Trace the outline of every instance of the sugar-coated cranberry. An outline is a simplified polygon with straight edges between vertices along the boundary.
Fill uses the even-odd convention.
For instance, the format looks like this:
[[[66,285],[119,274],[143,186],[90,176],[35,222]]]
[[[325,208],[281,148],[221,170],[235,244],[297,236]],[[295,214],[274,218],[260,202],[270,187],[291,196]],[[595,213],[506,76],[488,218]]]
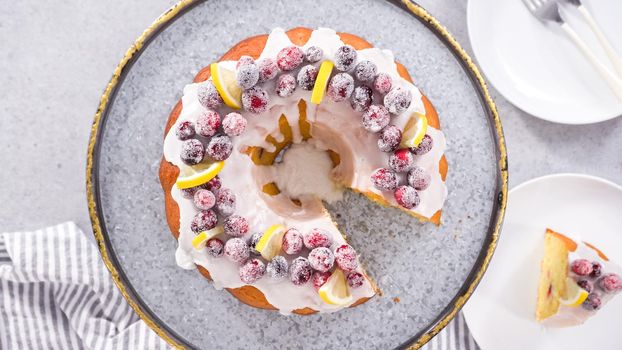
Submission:
[[[255,64],[246,64],[240,66],[237,70],[236,74],[236,78],[238,85],[245,89],[248,89],[256,85],[259,80],[259,67]]]
[[[222,184],[222,183],[219,176],[218,175],[206,183],[202,185],[201,186],[208,190],[213,192],[214,193],[219,189],[221,188]]]
[[[206,147],[206,152],[209,157],[215,160],[219,161],[227,159],[231,154],[233,147],[232,142],[229,136],[223,135],[218,135],[211,138]]]
[[[329,233],[322,229],[318,228],[314,228],[304,234],[303,237],[304,246],[309,249],[312,249],[320,247],[328,247],[332,244],[332,240]]]
[[[394,125],[389,125],[380,131],[379,135],[378,144],[379,149],[383,152],[392,152],[396,150],[399,146],[402,138],[402,134],[400,129]]]
[[[196,208],[200,210],[206,210],[210,209],[214,206],[216,201],[215,196],[211,191],[203,189],[198,189],[195,193],[193,197],[193,202]]]
[[[352,272],[347,275],[347,279],[348,285],[352,288],[358,288],[358,287],[362,286],[365,280],[364,276],[360,273],[356,272]]]
[[[411,91],[401,87],[394,87],[389,93],[385,95],[384,100],[384,105],[390,113],[395,114],[399,114],[407,110],[411,103],[412,99],[412,95]]]
[[[194,195],[199,188],[200,190],[200,187],[191,187],[193,188],[182,189],[180,190],[182,194],[183,197],[189,199],[193,199]]]
[[[431,177],[430,174],[420,167],[415,166],[409,171],[407,179],[408,184],[417,190],[424,190],[428,188],[431,181]]]
[[[267,110],[267,106],[269,101],[269,96],[267,92],[262,88],[258,86],[256,86],[244,91],[242,94],[242,105],[245,110],[255,114],[261,113]]]
[[[315,271],[312,276],[312,281],[313,287],[317,290],[319,290],[327,281],[330,277],[332,273],[328,271],[324,272]]]
[[[318,73],[318,68],[312,65],[307,65],[302,67],[300,71],[298,72],[297,77],[297,83],[301,89],[306,90],[312,90],[316,80]]]
[[[215,238],[210,238],[206,243],[206,247],[207,253],[211,256],[215,257],[219,257],[223,255],[224,251],[224,244],[221,239]]]
[[[260,251],[259,253],[256,249],[257,242],[258,243],[262,236],[262,233],[260,232],[256,232],[251,235],[251,236],[248,243],[249,247],[250,253],[257,255],[260,255]]]
[[[335,53],[334,60],[335,68],[340,71],[348,71],[353,67],[356,62],[357,56],[357,52],[352,46],[348,45],[340,46]]]
[[[598,262],[594,261],[593,263],[592,261],[592,272],[590,273],[590,277],[595,278],[597,278],[601,276],[602,272],[602,265]]]
[[[586,279],[581,279],[577,281],[577,285],[578,285],[583,289],[590,293],[593,291],[594,287],[593,283],[590,280]]]
[[[295,69],[302,63],[304,58],[304,54],[302,50],[298,47],[294,46],[289,46],[291,47],[286,47],[279,51],[277,55],[277,64],[280,69],[284,71],[290,71]]]
[[[622,279],[619,275],[612,273],[603,275],[598,281],[598,286],[604,291],[608,293],[613,293],[622,291]]]
[[[576,259],[578,260],[574,260],[571,264],[571,270],[576,274],[580,276],[585,276],[589,275],[592,271],[592,263],[589,261],[585,259]]]
[[[385,94],[389,92],[391,90],[392,86],[392,79],[388,74],[384,73],[379,73],[376,77],[374,81],[374,89],[381,94]]]
[[[276,61],[270,58],[264,58],[257,63],[259,70],[259,82],[265,82],[271,80],[275,78],[279,71],[278,64],[277,66]]]
[[[198,87],[197,94],[198,99],[201,105],[209,109],[215,109],[219,107],[223,104],[222,98],[211,80],[207,80]]]
[[[226,188],[221,188],[216,195],[216,208],[221,215],[225,217],[232,215],[234,213],[236,206],[236,197],[234,193],[230,189]]]
[[[346,73],[338,73],[331,78],[328,85],[327,90],[327,94],[332,100],[336,102],[340,102],[345,100],[349,98],[354,90],[354,80],[350,74]]]
[[[414,157],[412,153],[411,153],[409,149],[399,149],[389,156],[389,162],[388,160],[389,167],[393,170],[397,172],[404,172],[409,170],[413,165],[414,161]]]
[[[241,238],[231,238],[225,243],[224,250],[225,255],[230,261],[238,263],[242,263],[248,259],[250,255],[249,249],[245,241]]]
[[[255,62],[253,58],[250,56],[244,55],[240,57],[236,64],[236,69],[237,69],[244,65],[255,64]]]
[[[433,145],[433,140],[430,135],[425,134],[422,140],[417,147],[414,147],[410,148],[411,152],[416,155],[419,156],[423,155],[427,153],[432,149]]]
[[[591,293],[590,293],[583,303],[582,306],[584,309],[592,311],[598,310],[601,306],[602,302],[600,296],[595,292]]]
[[[235,237],[242,237],[247,233],[249,229],[249,225],[248,221],[244,217],[237,215],[231,215],[224,220],[224,232],[228,235]]]
[[[378,168],[372,172],[371,177],[372,184],[378,189],[382,191],[388,191],[396,189],[398,185],[398,179],[396,173],[389,169],[383,168]]]
[[[198,233],[209,230],[215,227],[218,220],[216,214],[211,210],[202,210],[196,213],[191,222],[191,229],[194,233]]]
[[[350,104],[353,109],[358,112],[363,112],[367,110],[371,105],[373,101],[373,92],[371,88],[364,85],[362,85],[355,88],[351,96]]]
[[[289,267],[289,277],[291,282],[296,285],[302,285],[308,282],[310,279],[313,271],[308,260],[303,257],[298,257],[292,261]]]
[[[378,132],[388,125],[390,121],[390,115],[388,111],[384,106],[376,105],[372,105],[362,114],[362,121],[363,127],[367,130],[371,132]]]
[[[410,209],[414,208],[418,206],[420,202],[420,198],[418,193],[412,186],[400,186],[394,191],[394,196],[398,204],[405,208]]]
[[[288,254],[291,255],[300,253],[304,246],[303,239],[303,235],[298,229],[294,228],[289,228],[286,232],[283,237],[282,246],[283,251]]]
[[[220,125],[221,121],[220,115],[216,111],[212,110],[206,110],[197,118],[196,125],[196,132],[200,135],[205,137],[209,137],[214,135],[218,129]]]
[[[241,281],[247,284],[251,284],[255,282],[261,278],[265,274],[266,268],[264,264],[261,260],[253,258],[245,262],[239,269],[239,275]]]
[[[267,268],[267,272],[269,277],[274,280],[277,281],[281,280],[287,277],[288,273],[289,265],[286,259],[282,256],[277,255],[268,263]]]
[[[289,74],[284,74],[278,77],[276,88],[276,92],[278,96],[283,97],[287,97],[293,94],[296,88],[296,79],[293,75]]]
[[[194,124],[190,121],[183,121],[178,124],[177,125],[175,131],[176,135],[179,140],[186,140],[192,138],[195,134],[195,129]]]
[[[331,269],[334,263],[334,256],[331,250],[325,247],[319,247],[313,249],[309,254],[308,259],[313,269],[321,272],[325,272]]]
[[[310,46],[306,49],[305,54],[305,59],[309,62],[314,63],[320,61],[323,57],[323,51],[320,47],[316,46]]]
[[[340,268],[344,271],[349,272],[355,271],[358,267],[358,263],[356,251],[348,244],[345,244],[340,246],[336,249],[334,254],[335,256],[335,261],[339,268]]]
[[[377,66],[372,62],[368,60],[365,60],[358,63],[355,68],[355,75],[358,80],[364,82],[373,82],[377,72]]]
[[[195,165],[199,163],[203,160],[205,154],[205,150],[203,144],[198,140],[194,139],[191,139],[183,141],[181,149],[181,155],[180,153],[181,160],[185,163],[189,165]]]
[[[224,133],[230,137],[237,136],[241,135],[245,130],[247,125],[247,120],[240,114],[236,112],[231,112],[226,115],[222,121],[222,125]]]

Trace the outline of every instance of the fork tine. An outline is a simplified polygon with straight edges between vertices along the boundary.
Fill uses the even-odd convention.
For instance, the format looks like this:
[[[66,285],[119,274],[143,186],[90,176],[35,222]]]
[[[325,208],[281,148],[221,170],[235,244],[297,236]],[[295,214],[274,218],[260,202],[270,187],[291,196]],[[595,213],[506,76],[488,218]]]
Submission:
[[[531,11],[533,12],[536,9],[532,1],[534,0],[522,0],[522,1],[527,8]]]

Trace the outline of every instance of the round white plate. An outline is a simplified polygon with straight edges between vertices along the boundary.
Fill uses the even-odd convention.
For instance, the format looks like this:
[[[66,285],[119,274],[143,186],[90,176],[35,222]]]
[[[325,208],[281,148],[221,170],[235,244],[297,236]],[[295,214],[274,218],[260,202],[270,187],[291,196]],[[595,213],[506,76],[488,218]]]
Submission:
[[[620,349],[622,342],[622,333],[618,330],[622,322],[622,295],[616,296],[583,325],[569,328],[553,329],[544,328],[535,321],[536,294],[539,275],[539,267],[543,249],[544,230],[548,227],[557,231],[580,237],[600,248],[614,262],[622,263],[622,187],[600,178],[575,174],[557,174],[534,179],[520,185],[510,191],[504,225],[497,248],[486,273],[473,295],[463,309],[467,323],[475,339],[483,350],[510,349],[531,350],[560,349],[569,350],[578,349]]]
[[[469,36],[475,56],[486,77],[502,95],[519,108],[537,117],[554,122],[568,124],[585,124],[603,121],[622,115],[622,101],[617,98],[605,82],[573,43],[565,36],[558,24],[545,25],[530,14],[521,0],[469,0],[467,10],[467,21]],[[618,53],[622,54],[622,39],[620,21],[622,10],[622,1],[606,0],[583,0]],[[576,8],[567,5],[562,7],[562,14],[568,22],[590,46],[601,61],[613,70],[603,50]]]

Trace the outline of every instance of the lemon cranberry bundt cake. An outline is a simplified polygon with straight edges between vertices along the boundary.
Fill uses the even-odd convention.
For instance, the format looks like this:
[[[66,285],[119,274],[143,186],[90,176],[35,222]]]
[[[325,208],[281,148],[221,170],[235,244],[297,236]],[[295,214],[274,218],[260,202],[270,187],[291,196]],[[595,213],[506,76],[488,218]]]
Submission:
[[[359,262],[357,252],[346,241],[321,202],[341,200],[344,187],[360,193],[382,205],[397,207],[421,220],[440,224],[441,210],[447,194],[444,181],[447,170],[444,154],[445,140],[434,108],[414,85],[405,68],[394,61],[391,51],[374,48],[360,37],[323,28],[315,30],[297,28],[287,32],[276,28],[271,34],[252,37],[237,44],[217,62],[199,72],[194,83],[186,86],[181,100],[172,111],[167,124],[160,178],[164,190],[168,224],[178,241],[176,260],[182,268],[197,268],[219,288],[225,288],[243,302],[255,307],[304,314],[333,311],[363,303],[378,292]]]
[[[621,268],[611,263],[601,251],[589,243],[574,240],[547,228],[545,235],[544,254],[541,264],[541,271],[537,297],[536,319],[548,326],[557,327],[563,327],[581,324],[590,317],[617,293],[622,290]]]

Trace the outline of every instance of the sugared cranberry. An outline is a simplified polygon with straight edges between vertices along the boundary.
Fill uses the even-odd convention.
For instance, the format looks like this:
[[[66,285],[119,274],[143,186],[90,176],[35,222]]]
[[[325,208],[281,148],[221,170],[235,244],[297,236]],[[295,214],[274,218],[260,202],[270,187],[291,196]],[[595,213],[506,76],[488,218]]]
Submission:
[[[220,239],[216,238],[211,238],[206,242],[206,246],[207,252],[210,255],[214,257],[219,257],[223,255],[224,251],[224,244]]]
[[[339,268],[340,268],[344,271],[348,272],[352,272],[358,268],[358,264],[356,251],[348,244],[345,244],[338,247],[335,251],[335,261]]]
[[[431,176],[425,170],[417,166],[415,166],[409,171],[407,179],[409,185],[413,187],[417,190],[423,190],[427,189],[431,181]]]
[[[373,101],[373,92],[371,88],[367,86],[362,85],[355,88],[351,96],[350,104],[353,109],[358,112],[363,112],[367,110],[371,105]]]
[[[595,278],[597,278],[601,276],[602,272],[602,268],[601,264],[595,261],[593,262],[592,263],[592,272],[590,273],[590,277]]]
[[[265,273],[266,269],[264,264],[261,260],[257,259],[250,259],[239,268],[239,275],[241,281],[247,284],[251,284],[260,279]]]
[[[409,149],[416,155],[419,156],[423,155],[427,153],[432,149],[433,145],[433,140],[430,135],[425,134],[422,140],[417,147],[413,147]]]
[[[330,277],[331,276],[331,272],[327,271],[325,272],[314,272],[312,276],[312,280],[313,286],[316,290],[319,290],[327,281]]]
[[[264,82],[271,80],[275,78],[279,71],[276,61],[270,58],[264,58],[257,63],[259,70],[259,82],[263,83]]]
[[[232,215],[234,213],[236,206],[236,197],[234,193],[230,189],[226,188],[222,188],[217,192],[216,199],[216,208],[221,215],[225,217]]]
[[[355,68],[355,75],[358,80],[362,82],[373,82],[377,72],[377,67],[372,61],[365,60],[358,63]]]
[[[283,251],[290,255],[301,253],[300,252],[304,246],[302,233],[296,228],[291,228],[286,231],[283,237],[282,246]]]
[[[576,274],[580,276],[585,276],[589,275],[592,271],[592,263],[589,261],[585,259],[576,259],[578,260],[574,260],[571,264],[571,270]]]
[[[211,138],[206,148],[206,153],[213,159],[219,161],[227,159],[231,154],[233,147],[231,139],[225,135],[218,135]]]
[[[289,277],[291,282],[296,285],[301,285],[307,283],[310,279],[313,271],[308,260],[303,257],[298,257],[292,261],[289,267]]]
[[[577,285],[578,285],[583,289],[590,293],[593,291],[594,286],[592,282],[590,280],[586,279],[581,279],[577,281]]]
[[[216,88],[211,80],[207,80],[198,87],[197,94],[198,99],[201,105],[209,109],[215,109],[219,107],[224,103]]]
[[[316,270],[321,272],[325,272],[331,269],[334,263],[334,256],[331,250],[325,247],[319,247],[312,250],[309,254],[308,259],[310,263],[312,268]]]
[[[411,105],[412,95],[411,91],[401,87],[394,87],[389,93],[385,95],[384,100],[384,105],[390,113],[395,114],[399,114],[405,111]]]
[[[394,196],[398,204],[405,208],[410,209],[414,208],[418,206],[420,202],[420,198],[418,193],[413,187],[409,186],[400,186],[394,191]]]
[[[269,101],[269,95],[265,90],[258,86],[256,86],[244,91],[242,94],[242,103],[244,110],[248,111],[255,114],[261,113],[267,110],[267,106]]]
[[[215,227],[218,220],[216,214],[211,210],[202,210],[195,214],[191,222],[191,229],[194,233],[198,233],[209,230]]]
[[[371,175],[371,180],[374,186],[378,189],[382,191],[388,191],[396,189],[398,185],[398,179],[396,173],[389,169],[383,168],[377,168]]]
[[[340,46],[335,53],[334,57],[335,61],[335,68],[340,71],[348,71],[353,67],[356,62],[357,56],[357,52],[352,46],[348,45]]]
[[[613,273],[609,273],[602,276],[597,282],[600,288],[604,291],[608,293],[614,293],[622,291],[622,278],[618,275]]]
[[[391,77],[387,74],[383,73],[379,73],[376,77],[374,81],[374,89],[381,94],[385,94],[389,92],[391,89],[392,85],[392,81]]]
[[[298,72],[297,77],[297,83],[301,89],[306,90],[312,90],[316,80],[318,72],[318,68],[312,65],[307,65],[302,67],[300,71]]]
[[[250,255],[248,247],[244,240],[241,238],[231,238],[225,243],[224,250],[225,255],[230,261],[242,264]]]
[[[276,92],[278,96],[283,97],[287,97],[293,94],[296,88],[296,80],[293,75],[289,74],[284,74],[278,77],[276,88]]]
[[[277,55],[277,64],[280,69],[284,71],[290,71],[295,69],[302,63],[304,58],[304,54],[302,50],[298,47],[294,46],[290,46],[282,49]]]
[[[195,131],[194,124],[190,121],[184,121],[177,124],[175,132],[178,139],[181,140],[186,140],[191,138],[195,135]]]
[[[328,85],[327,90],[327,94],[333,101],[338,102],[343,101],[347,99],[351,96],[354,89],[354,81],[351,75],[347,73],[338,73],[331,78]]]
[[[203,145],[199,140],[194,139],[190,139],[182,142],[182,148],[180,156],[181,160],[185,163],[189,165],[195,165],[199,163],[203,160],[205,152]]]
[[[211,191],[203,189],[198,189],[195,193],[193,197],[193,202],[196,208],[200,210],[207,210],[212,208],[215,204],[216,199],[214,195]]]
[[[260,255],[260,251],[259,253],[256,249],[257,242],[258,243],[262,236],[262,233],[260,232],[256,232],[251,235],[251,236],[248,243],[249,247],[250,253],[257,255]]]
[[[388,125],[390,121],[390,116],[388,110],[384,106],[376,105],[372,105],[362,114],[362,121],[363,127],[367,130],[371,132],[378,132]]]
[[[305,53],[305,57],[307,61],[313,63],[317,62],[321,60],[323,56],[323,51],[320,47],[316,46],[310,46],[306,49]]]
[[[268,263],[267,268],[267,272],[269,277],[274,280],[277,281],[281,280],[287,277],[288,273],[288,268],[289,268],[287,260],[282,256],[277,255]]]
[[[182,196],[185,198],[192,199],[193,199],[194,195],[199,188],[200,190],[200,187],[191,187],[193,188],[181,189]]]
[[[238,215],[231,215],[224,220],[224,232],[229,235],[235,237],[242,237],[248,232],[249,228],[249,223],[245,218]]]
[[[378,144],[379,149],[383,152],[392,152],[396,150],[401,142],[402,134],[399,128],[394,125],[390,125],[381,130],[379,135]]]
[[[231,137],[240,135],[244,132],[247,125],[247,120],[240,114],[235,112],[231,112],[225,116],[222,122],[223,132],[224,130],[225,134]]]
[[[214,193],[219,189],[221,188],[222,184],[219,176],[218,175],[206,183],[202,185],[201,186],[208,190],[213,192]]]
[[[253,58],[250,56],[244,55],[240,57],[236,64],[236,69],[237,69],[244,65],[255,64],[255,62]]]
[[[220,116],[216,111],[210,110],[206,110],[197,118],[196,125],[196,132],[200,135],[205,137],[209,137],[214,135],[218,129],[220,125],[221,121]]]
[[[597,310],[601,307],[602,302],[600,296],[595,292],[589,294],[585,301],[583,302],[582,306],[584,309],[592,311]]]
[[[236,78],[238,85],[244,89],[248,89],[256,85],[259,80],[259,69],[257,65],[253,64],[246,64],[240,66],[237,70],[236,74]]]
[[[414,157],[412,153],[411,153],[409,149],[399,149],[389,156],[389,162],[388,160],[389,167],[393,170],[397,172],[404,172],[409,170],[412,166],[414,162]]]
[[[365,280],[364,276],[360,273],[356,272],[352,272],[347,275],[347,279],[348,285],[352,288],[358,288],[358,287],[362,286]]]
[[[328,247],[332,244],[332,240],[328,232],[322,229],[318,228],[314,228],[309,231],[303,235],[304,246],[308,248],[308,249],[312,249],[320,247]]]

